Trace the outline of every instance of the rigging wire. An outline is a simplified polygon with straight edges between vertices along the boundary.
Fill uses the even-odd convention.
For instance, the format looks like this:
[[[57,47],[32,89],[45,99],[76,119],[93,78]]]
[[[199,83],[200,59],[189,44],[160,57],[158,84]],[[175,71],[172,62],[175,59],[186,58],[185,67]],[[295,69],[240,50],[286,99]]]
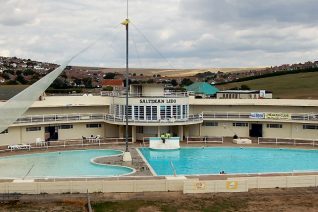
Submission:
[[[144,33],[131,21],[130,20],[131,25],[136,29],[147,42],[155,51],[162,59],[164,59],[167,63],[172,69],[176,69],[164,55],[154,46],[156,45],[153,45]]]
[[[0,132],[4,131],[9,127],[28,110],[31,106],[45,91],[52,83],[63,71],[71,62],[74,59],[95,45],[98,41],[104,37],[106,33],[96,39],[84,48],[78,52],[68,59],[62,62],[60,66],[24,90],[16,95],[0,106],[0,114],[1,112],[0,121]]]
[[[136,53],[137,58],[139,65],[140,69],[142,66],[142,65],[139,52],[137,47],[137,43],[135,39],[134,40],[134,36],[132,32],[131,34],[131,38],[133,39],[131,39],[134,45]]]

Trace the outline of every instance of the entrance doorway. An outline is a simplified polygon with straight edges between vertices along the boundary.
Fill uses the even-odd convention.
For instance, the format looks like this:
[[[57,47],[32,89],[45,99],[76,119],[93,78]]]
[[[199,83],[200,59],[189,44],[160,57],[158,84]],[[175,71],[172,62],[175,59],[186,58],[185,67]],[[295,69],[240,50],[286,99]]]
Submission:
[[[261,124],[251,124],[250,135],[250,137],[262,137],[263,135],[263,125]]]
[[[45,139],[49,141],[53,141],[58,140],[58,126],[47,126],[49,127],[45,127]]]

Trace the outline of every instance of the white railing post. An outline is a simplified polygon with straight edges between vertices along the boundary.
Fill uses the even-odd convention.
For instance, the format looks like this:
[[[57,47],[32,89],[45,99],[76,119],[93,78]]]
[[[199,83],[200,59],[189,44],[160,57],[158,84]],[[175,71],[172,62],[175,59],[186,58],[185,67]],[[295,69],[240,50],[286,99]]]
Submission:
[[[276,137],[276,146],[277,144],[278,139]]]
[[[258,137],[258,144],[260,144],[260,137]]]

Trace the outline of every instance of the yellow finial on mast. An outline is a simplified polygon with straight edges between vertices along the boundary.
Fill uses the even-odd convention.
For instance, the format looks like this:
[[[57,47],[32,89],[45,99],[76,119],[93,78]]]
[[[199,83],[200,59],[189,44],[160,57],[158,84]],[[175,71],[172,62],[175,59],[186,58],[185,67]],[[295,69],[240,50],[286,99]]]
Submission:
[[[127,26],[130,22],[128,18],[124,20],[121,24],[126,26],[126,24]]]

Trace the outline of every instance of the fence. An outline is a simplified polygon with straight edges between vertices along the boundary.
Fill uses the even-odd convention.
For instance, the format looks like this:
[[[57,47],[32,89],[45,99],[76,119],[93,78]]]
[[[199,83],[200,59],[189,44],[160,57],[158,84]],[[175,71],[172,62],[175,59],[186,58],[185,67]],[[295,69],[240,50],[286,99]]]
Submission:
[[[180,176],[163,179],[156,179],[124,180],[102,180],[78,180],[74,181],[70,180],[66,181],[59,181],[25,182],[21,181],[17,182],[0,182],[0,194],[49,194],[60,193],[58,194],[68,193],[72,194],[77,193],[92,193],[96,192],[111,193],[128,192],[155,192],[182,191],[185,193],[202,193],[225,192],[245,192],[251,189],[282,188],[313,187],[318,187],[318,175],[303,175],[301,176],[274,176],[238,177],[234,177],[223,180],[208,180],[190,179]]]
[[[38,145],[35,143],[30,143],[30,148],[27,149],[29,150],[36,149],[40,149],[59,148],[75,147],[94,146],[98,146],[114,144],[125,144],[125,138],[101,138],[99,139],[92,140],[86,139],[75,139],[59,141],[51,141],[45,142],[44,141],[42,145]],[[7,150],[6,148],[6,151],[13,151],[18,150],[20,149],[9,148],[9,145]],[[132,144],[132,138],[128,138],[128,142]],[[5,148],[0,148],[3,149]]]
[[[316,139],[306,139],[288,138],[269,138],[259,137],[258,140],[258,144],[267,144],[284,145],[308,145],[313,146],[313,147],[318,145],[318,140]]]
[[[209,143],[222,143],[224,142],[224,138],[222,137],[214,137],[208,136],[204,136],[202,137],[186,137],[187,144],[192,143],[206,143],[204,144]]]

